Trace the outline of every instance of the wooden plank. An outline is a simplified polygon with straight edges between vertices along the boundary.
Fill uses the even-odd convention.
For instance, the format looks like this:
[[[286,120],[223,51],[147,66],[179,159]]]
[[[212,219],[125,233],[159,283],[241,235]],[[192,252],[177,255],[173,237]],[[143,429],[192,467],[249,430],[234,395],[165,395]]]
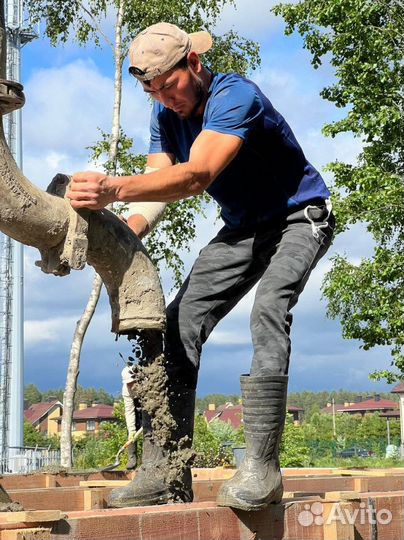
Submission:
[[[54,475],[46,474],[45,477],[45,488],[50,488],[57,487],[56,476]]]
[[[355,470],[348,469],[346,470],[339,470],[339,474],[343,476],[354,476],[377,477],[381,477],[402,476],[404,472],[397,470],[382,470],[384,469]]]
[[[360,493],[364,493],[369,491],[369,478],[367,477],[356,477],[354,478],[353,479],[353,490],[358,492]]]
[[[349,520],[340,518],[350,513],[352,516],[352,504],[348,502],[333,503],[328,502],[323,504],[323,536],[324,540],[355,540],[355,533],[354,524],[349,522]]]
[[[45,528],[41,527],[39,528],[32,528],[16,529],[12,529],[0,531],[0,540],[51,540],[51,528]]]
[[[84,498],[83,503],[84,507],[83,509],[84,511],[96,509],[100,509],[104,508],[104,491],[101,489],[94,488],[96,489],[86,489],[84,492]]]
[[[11,523],[30,523],[34,522],[36,523],[45,522],[58,521],[62,518],[62,514],[60,510],[26,510],[28,511],[14,512],[7,512],[0,516],[0,523],[3,522],[10,524]]]
[[[131,481],[127,480],[89,480],[87,481],[80,481],[79,486],[81,487],[85,487],[89,488],[94,487],[118,487],[125,486]]]
[[[361,497],[359,493],[355,491],[332,491],[324,493],[324,500],[329,501],[334,501],[357,500],[361,498]]]

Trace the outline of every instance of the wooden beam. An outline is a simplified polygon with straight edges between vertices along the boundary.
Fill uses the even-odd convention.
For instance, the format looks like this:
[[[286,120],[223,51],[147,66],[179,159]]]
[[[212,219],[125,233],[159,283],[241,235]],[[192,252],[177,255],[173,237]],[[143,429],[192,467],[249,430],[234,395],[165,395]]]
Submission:
[[[1,522],[9,524],[14,523],[34,523],[48,522],[59,521],[63,516],[60,510],[26,510],[28,511],[14,512],[7,512],[0,516],[0,525]]]
[[[80,481],[79,486],[81,487],[85,487],[89,488],[94,487],[118,487],[125,486],[131,481],[127,480],[90,480],[88,481]]]

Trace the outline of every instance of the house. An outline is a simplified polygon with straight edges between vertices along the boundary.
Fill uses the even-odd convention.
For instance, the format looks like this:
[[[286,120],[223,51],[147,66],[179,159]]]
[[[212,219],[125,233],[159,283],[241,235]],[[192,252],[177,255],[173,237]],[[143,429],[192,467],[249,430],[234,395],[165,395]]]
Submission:
[[[54,420],[62,415],[62,403],[56,399],[50,397],[50,401],[33,404],[24,411],[24,419],[32,424],[36,429],[38,431],[49,437],[58,433],[58,425]]]
[[[398,410],[398,403],[390,400],[381,399],[379,395],[375,395],[374,398],[364,400],[359,396],[355,402],[347,402],[343,404],[333,404],[327,403],[327,407],[323,408],[323,412],[331,414],[335,411],[335,413],[345,413],[364,416],[366,414],[372,414],[376,412],[383,413],[393,412]]]
[[[205,420],[209,423],[216,419],[218,419],[224,422],[230,423],[234,429],[239,429],[243,422],[242,413],[243,408],[241,404],[237,405],[234,405],[230,402],[227,403],[216,408],[215,404],[209,404],[208,409],[204,413]],[[295,423],[300,423],[302,417],[303,409],[299,407],[289,406],[287,408],[288,413],[292,415]]]
[[[90,434],[98,434],[100,429],[100,424],[103,422],[116,422],[117,420],[114,416],[114,407],[110,405],[96,403],[92,403],[90,406],[84,402],[80,402],[78,410],[73,412],[72,433],[72,437],[77,439]],[[60,417],[56,419],[58,427],[58,433],[60,436],[62,418]]]

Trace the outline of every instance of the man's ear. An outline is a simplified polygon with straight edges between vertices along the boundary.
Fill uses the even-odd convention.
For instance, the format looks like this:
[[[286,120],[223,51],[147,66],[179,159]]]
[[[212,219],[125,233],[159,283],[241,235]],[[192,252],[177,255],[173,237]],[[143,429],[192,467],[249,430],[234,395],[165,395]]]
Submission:
[[[196,74],[199,74],[202,69],[202,65],[200,61],[199,55],[196,52],[192,51],[187,55],[188,64],[189,68]]]

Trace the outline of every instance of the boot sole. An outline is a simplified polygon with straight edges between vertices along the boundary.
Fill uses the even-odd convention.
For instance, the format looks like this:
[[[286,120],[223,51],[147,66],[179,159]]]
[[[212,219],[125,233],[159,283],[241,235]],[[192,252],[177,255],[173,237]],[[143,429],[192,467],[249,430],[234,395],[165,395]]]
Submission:
[[[126,499],[123,501],[116,501],[108,502],[108,507],[113,508],[137,507],[140,506],[151,506],[158,505],[167,504],[169,500],[169,494],[166,490],[158,494],[154,494],[144,498],[140,499]]]
[[[265,508],[271,504],[277,504],[281,503],[283,494],[283,489],[282,487],[276,491],[273,497],[270,497],[266,500],[262,502],[257,502],[240,499],[234,497],[229,495],[218,496],[216,501],[218,506],[235,508],[240,510],[249,511],[258,511]]]

